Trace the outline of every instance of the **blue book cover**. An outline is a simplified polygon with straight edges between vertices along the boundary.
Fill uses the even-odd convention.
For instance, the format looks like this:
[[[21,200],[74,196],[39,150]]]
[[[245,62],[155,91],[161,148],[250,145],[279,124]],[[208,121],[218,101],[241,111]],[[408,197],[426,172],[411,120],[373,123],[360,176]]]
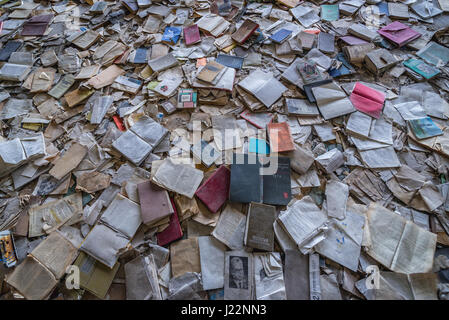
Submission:
[[[426,118],[415,119],[413,120],[409,120],[409,123],[412,130],[417,139],[424,139],[436,136],[441,135],[443,134],[442,130],[434,123],[430,117],[426,117]]]
[[[249,140],[249,152],[253,153],[264,154],[266,155],[270,153],[270,148],[268,144],[265,140],[259,139],[252,137]]]
[[[216,62],[228,67],[236,69],[241,69],[243,65],[244,58],[236,56],[233,56],[225,54],[219,54],[216,59]]]
[[[148,50],[147,48],[142,47],[137,49],[135,54],[134,61],[135,64],[144,64],[148,62],[147,58],[147,54]]]
[[[377,4],[377,6],[379,9],[379,13],[382,14],[387,15],[388,17],[389,13],[388,8],[388,3],[386,2],[381,2]]]
[[[285,40],[291,35],[292,31],[285,29],[281,29],[274,34],[270,36],[270,39],[275,42],[280,44],[281,43]]]
[[[341,76],[349,75],[354,73],[355,71],[353,67],[351,65],[346,59],[343,52],[342,54],[341,52],[337,54],[336,59],[341,62],[342,62],[341,66],[337,69],[334,68],[329,70],[328,72],[333,78]]]
[[[180,37],[182,30],[181,28],[175,27],[166,27],[163,35],[162,40],[163,42],[167,42],[171,44],[176,44],[178,41]]]

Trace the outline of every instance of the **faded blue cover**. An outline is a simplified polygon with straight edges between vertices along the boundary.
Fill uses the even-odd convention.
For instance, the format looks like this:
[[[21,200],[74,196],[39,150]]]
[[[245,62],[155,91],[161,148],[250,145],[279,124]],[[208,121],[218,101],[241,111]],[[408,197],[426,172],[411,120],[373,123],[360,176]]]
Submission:
[[[264,154],[266,155],[270,153],[270,148],[266,141],[261,139],[256,139],[258,138],[251,137],[249,141],[249,152],[253,153]]]
[[[327,21],[335,21],[339,19],[339,8],[338,4],[334,5],[321,5],[321,19]]]
[[[292,31],[290,30],[285,29],[281,29],[272,35],[270,37],[271,40],[277,43],[281,43],[291,35]]]
[[[180,37],[182,30],[181,28],[175,27],[169,27],[171,26],[167,27],[166,26],[162,39],[163,42],[169,42],[173,44],[176,44]]]
[[[379,13],[382,14],[389,16],[388,5],[388,3],[386,2],[381,2],[377,4],[377,5],[379,9]]]
[[[233,68],[236,69],[241,69],[243,65],[244,58],[236,56],[233,56],[225,54],[219,54],[216,59],[215,61],[227,67]]]
[[[417,139],[423,139],[441,135],[443,134],[442,130],[434,123],[430,117],[425,118],[410,120],[409,123],[412,130]]]
[[[433,78],[435,76],[440,73],[440,70],[432,66],[427,64],[423,61],[416,59],[413,59],[413,58],[403,62],[404,66],[405,66],[424,77],[424,78],[429,79]]]
[[[135,64],[144,64],[148,62],[147,57],[147,51],[148,49],[144,47],[142,47],[137,49],[135,54],[134,61]]]

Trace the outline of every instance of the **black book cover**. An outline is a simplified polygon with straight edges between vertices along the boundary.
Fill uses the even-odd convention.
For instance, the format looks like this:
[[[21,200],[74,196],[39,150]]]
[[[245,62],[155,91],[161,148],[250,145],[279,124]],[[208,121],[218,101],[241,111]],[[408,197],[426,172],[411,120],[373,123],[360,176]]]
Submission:
[[[291,198],[291,189],[290,166],[290,158],[286,157],[277,157],[278,164],[278,168],[276,173],[272,175],[263,175],[263,203],[273,205],[286,205],[290,202]],[[267,164],[263,167],[267,167],[271,164]]]
[[[5,45],[0,51],[0,61],[6,61],[10,58],[11,54],[19,49],[22,44],[22,42],[18,41],[8,41]]]
[[[241,154],[233,154],[233,162],[231,165],[230,192],[230,201],[243,203],[256,202],[260,202],[262,198],[261,195],[261,180],[259,172],[260,164],[256,156],[255,155]]]
[[[316,100],[313,94],[312,89],[313,87],[317,87],[328,83],[332,82],[332,79],[325,79],[327,80],[322,80],[308,84],[303,85],[303,89],[307,98],[310,101],[308,102],[315,103],[316,101]]]
[[[289,157],[277,157],[277,170],[275,174],[261,175],[260,170],[262,166],[257,156],[252,154],[233,154],[233,164],[231,164],[230,201],[243,203],[256,202],[261,202],[272,205],[285,205],[289,203],[291,199],[290,161]],[[268,169],[270,162],[264,163],[263,166]]]

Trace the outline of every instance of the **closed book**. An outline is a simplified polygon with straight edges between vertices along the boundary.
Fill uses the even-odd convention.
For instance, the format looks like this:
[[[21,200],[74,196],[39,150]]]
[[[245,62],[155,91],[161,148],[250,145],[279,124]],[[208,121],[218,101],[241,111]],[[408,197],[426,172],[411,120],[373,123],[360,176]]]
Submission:
[[[288,38],[292,33],[292,31],[290,30],[285,29],[281,29],[275,33],[271,36],[270,37],[271,40],[276,43],[279,44],[283,43],[284,41],[288,39]]]
[[[92,257],[81,251],[74,263],[74,265],[78,267],[80,272],[80,287],[88,291],[100,299],[104,299],[121,264],[117,262],[112,269],[101,263],[97,261]]]
[[[249,207],[245,232],[244,245],[256,249],[267,251],[274,251],[274,233],[273,224],[276,218],[276,209],[274,206],[251,202]]]
[[[162,37],[162,42],[164,42],[173,45],[177,43],[180,37],[182,29],[177,27],[166,27],[164,31],[164,33]]]
[[[291,134],[290,128],[287,122],[280,123],[269,123],[267,126],[268,133],[270,141],[270,145],[272,152],[281,152],[290,151],[294,150],[294,143]]]
[[[335,5],[321,5],[321,19],[325,21],[335,21],[339,19],[339,5],[337,4],[333,4]]]
[[[424,139],[436,136],[442,135],[443,131],[434,123],[430,117],[424,117],[426,118],[415,119],[409,120],[409,123],[414,135],[417,139]]]
[[[334,53],[335,49],[334,42],[335,38],[334,34],[322,32],[320,32],[318,36],[318,49],[324,53]]]
[[[259,26],[258,24],[248,19],[243,22],[243,23],[231,36],[233,40],[240,44],[244,43],[256,30]]]
[[[178,99],[177,108],[180,109],[191,108],[195,108],[197,105],[197,92],[192,89],[179,89],[178,94]]]
[[[277,171],[273,174],[263,175],[263,203],[274,205],[286,205],[290,202],[291,198],[291,188],[290,165],[290,158],[286,157],[277,157]],[[267,167],[273,164],[270,163],[264,166]]]
[[[197,75],[196,78],[202,81],[208,82],[209,83],[213,83],[214,81],[222,71],[222,70],[226,67],[214,61],[210,61],[201,70]]]
[[[231,165],[230,192],[230,201],[235,202],[247,203],[254,202],[260,202],[262,198],[261,189],[261,177],[259,173],[260,165],[256,156],[245,154],[233,154],[233,162]]]
[[[21,41],[8,41],[0,50],[0,61],[7,61],[13,52],[17,51],[20,47],[21,47],[22,43]]]
[[[339,39],[343,41],[347,44],[353,46],[351,45],[356,45],[367,44],[368,42],[364,40],[354,36],[350,36],[350,35],[348,36],[340,37]]]
[[[288,157],[265,158],[263,166],[259,160],[259,157],[263,157],[262,155],[250,154],[234,154],[231,166],[230,196],[229,198],[231,202],[239,202],[243,203],[258,202],[274,205],[285,205],[289,203],[291,199],[290,161]]]
[[[45,32],[49,23],[53,18],[53,14],[50,14],[46,15],[42,15],[34,16],[31,18],[24,24],[23,29],[21,35],[24,36],[40,36],[44,35]]]
[[[160,231],[157,235],[158,246],[164,246],[176,240],[180,239],[183,235],[183,233],[180,225],[178,216],[176,208],[174,203],[172,199],[170,199],[174,212],[170,217],[170,219],[169,226],[161,232]]]
[[[169,198],[168,192],[164,189],[154,184],[150,181],[146,181],[137,185],[138,194],[141,207],[142,222],[147,225],[150,225],[155,222],[166,217],[170,216],[174,211]]]
[[[388,15],[390,19],[399,19],[408,20],[410,16],[409,17],[408,5],[403,3],[398,3],[388,2]]]
[[[198,26],[195,24],[192,25],[184,28],[183,33],[184,31],[184,36],[185,44],[188,45],[195,44],[201,41],[200,33],[199,30]]]
[[[420,33],[412,29],[406,25],[398,21],[396,21],[378,30],[378,33],[387,39],[400,47],[420,37],[421,35]]]
[[[136,49],[134,58],[133,63],[138,64],[144,64],[148,62],[148,48],[142,47]]]
[[[309,280],[310,282],[309,265],[309,255],[304,255],[298,250],[287,249],[285,253],[284,278],[286,294],[288,300],[310,300],[310,287]]]
[[[198,189],[195,194],[206,206],[210,211],[214,213],[218,211],[228,198],[230,185],[230,171],[226,166],[222,166],[214,172]]]
[[[233,56],[225,54],[218,54],[218,55],[215,61],[225,66],[236,69],[241,69],[243,65],[244,58],[236,56]]]
[[[431,65],[427,64],[423,61],[416,59],[411,58],[403,62],[403,65],[417,73],[423,77],[428,80],[432,78],[440,73],[439,69]]]

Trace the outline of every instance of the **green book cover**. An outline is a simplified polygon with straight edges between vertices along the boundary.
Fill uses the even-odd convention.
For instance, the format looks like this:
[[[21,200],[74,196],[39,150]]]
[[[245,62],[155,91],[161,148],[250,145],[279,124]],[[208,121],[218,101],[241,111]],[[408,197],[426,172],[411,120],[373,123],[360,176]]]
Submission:
[[[334,5],[321,5],[321,19],[327,21],[335,21],[339,19],[339,8],[338,4]]]
[[[440,70],[432,66],[427,64],[421,60],[415,59],[412,58],[404,62],[403,61],[404,67],[405,66],[424,77],[424,78],[429,79],[433,78],[435,76],[440,73]]]

